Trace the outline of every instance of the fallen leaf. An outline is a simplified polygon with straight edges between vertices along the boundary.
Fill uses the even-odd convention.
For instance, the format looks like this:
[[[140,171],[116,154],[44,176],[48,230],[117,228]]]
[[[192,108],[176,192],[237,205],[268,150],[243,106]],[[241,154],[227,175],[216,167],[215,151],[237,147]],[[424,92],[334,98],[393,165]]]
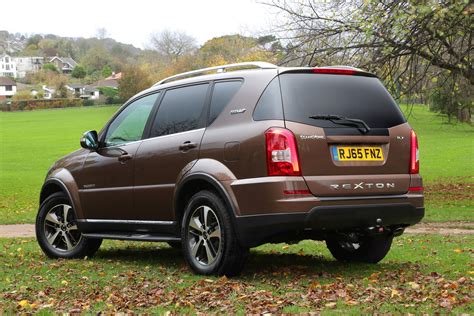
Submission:
[[[30,304],[29,304],[28,300],[21,300],[18,304],[21,308],[25,308],[29,307]]]

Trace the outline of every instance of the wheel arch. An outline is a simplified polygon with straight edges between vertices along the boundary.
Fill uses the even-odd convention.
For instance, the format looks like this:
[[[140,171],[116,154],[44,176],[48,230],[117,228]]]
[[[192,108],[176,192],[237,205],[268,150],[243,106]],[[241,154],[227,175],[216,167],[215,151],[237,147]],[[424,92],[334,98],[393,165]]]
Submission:
[[[213,176],[205,173],[197,172],[199,173],[193,173],[184,177],[175,190],[174,199],[174,213],[176,221],[180,224],[183,216],[187,201],[193,194],[206,189],[216,192],[222,199],[230,213],[233,227],[239,241],[240,241],[239,231],[236,226],[236,217],[237,215],[236,206],[234,202],[224,186]]]
[[[78,196],[79,192],[71,192],[71,188],[69,188],[67,184],[60,178],[53,177],[47,179],[44,183],[42,187],[40,192],[39,203],[40,206],[46,199],[50,195],[58,192],[62,192],[66,194],[71,203],[74,210],[77,218],[83,218],[82,213],[80,202]]]

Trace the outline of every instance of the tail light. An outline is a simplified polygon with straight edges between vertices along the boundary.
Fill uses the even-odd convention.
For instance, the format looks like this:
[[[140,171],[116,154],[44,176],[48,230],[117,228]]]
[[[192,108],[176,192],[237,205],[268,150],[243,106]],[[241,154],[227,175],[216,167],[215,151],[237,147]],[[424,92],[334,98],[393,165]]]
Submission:
[[[417,137],[414,131],[412,129],[411,133],[410,154],[410,162],[409,173],[412,174],[418,174],[419,172],[419,150]]]
[[[295,137],[291,131],[281,128],[271,128],[265,132],[267,156],[267,168],[269,176],[297,176],[301,175],[301,171],[300,166]]]

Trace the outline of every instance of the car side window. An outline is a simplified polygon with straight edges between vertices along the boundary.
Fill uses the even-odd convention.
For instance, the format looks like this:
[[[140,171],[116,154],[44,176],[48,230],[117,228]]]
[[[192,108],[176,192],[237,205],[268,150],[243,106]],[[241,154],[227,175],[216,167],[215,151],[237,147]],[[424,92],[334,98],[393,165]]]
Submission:
[[[154,93],[156,94],[149,95],[134,101],[127,106],[114,120],[109,126],[105,138],[105,146],[115,146],[134,141],[141,140],[145,126],[151,111],[160,93]]]
[[[210,108],[209,120],[209,124],[211,124],[227,105],[240,88],[242,84],[242,80],[237,80],[235,81],[230,81],[216,82],[214,85],[211,101]]]
[[[253,116],[254,120],[258,121],[261,120],[283,120],[283,107],[280,89],[279,77],[275,77],[268,85],[263,93],[260,98],[256,106]]]
[[[155,137],[177,133],[200,128],[205,126],[205,105],[209,84],[202,84],[178,88],[166,91],[160,105],[152,127],[151,137]]]

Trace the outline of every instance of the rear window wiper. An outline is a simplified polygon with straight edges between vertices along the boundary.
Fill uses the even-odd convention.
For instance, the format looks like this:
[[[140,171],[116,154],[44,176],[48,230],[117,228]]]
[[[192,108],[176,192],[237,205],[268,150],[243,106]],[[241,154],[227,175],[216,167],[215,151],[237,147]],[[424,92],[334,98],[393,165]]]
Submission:
[[[314,119],[323,120],[327,120],[332,122],[336,124],[354,126],[358,127],[358,128],[361,132],[365,134],[369,132],[370,128],[367,124],[367,123],[360,119],[351,118],[343,117],[345,116],[334,115],[328,114],[330,115],[315,115],[309,116],[309,118]],[[361,128],[359,127],[363,127],[363,129]]]

